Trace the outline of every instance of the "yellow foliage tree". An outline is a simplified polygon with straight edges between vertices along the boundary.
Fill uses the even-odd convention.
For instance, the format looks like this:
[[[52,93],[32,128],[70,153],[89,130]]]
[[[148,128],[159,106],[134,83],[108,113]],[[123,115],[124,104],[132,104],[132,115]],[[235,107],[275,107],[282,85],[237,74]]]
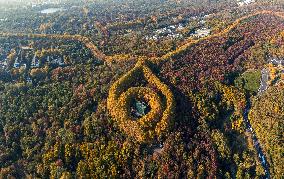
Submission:
[[[172,116],[174,115],[174,98],[171,90],[156,77],[147,66],[145,61],[139,60],[135,67],[130,71],[113,84],[110,90],[107,105],[109,110],[111,114],[118,123],[120,128],[127,134],[132,137],[141,142],[152,139],[156,137],[160,137],[165,134],[170,125]],[[148,114],[137,120],[132,118],[130,112],[130,100],[136,98],[142,98],[148,102],[151,108],[151,110]],[[149,84],[156,87],[162,94],[166,98],[164,105],[158,94],[149,88],[143,87],[130,87],[131,84],[137,80],[142,76],[145,78]]]

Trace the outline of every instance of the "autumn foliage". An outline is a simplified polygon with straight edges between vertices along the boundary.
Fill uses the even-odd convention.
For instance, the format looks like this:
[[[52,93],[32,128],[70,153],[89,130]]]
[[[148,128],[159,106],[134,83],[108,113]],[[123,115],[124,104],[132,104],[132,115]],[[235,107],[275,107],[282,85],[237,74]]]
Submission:
[[[134,68],[114,83],[110,89],[109,94],[107,106],[111,114],[118,123],[121,129],[130,136],[141,142],[146,140],[153,139],[156,137],[160,137],[166,133],[170,125],[172,118],[174,114],[174,98],[172,93],[169,88],[156,77],[146,65],[146,63],[142,61],[139,61]],[[130,101],[135,98],[139,99],[143,98],[144,100],[148,101],[151,108],[150,112],[141,118],[136,121],[136,120],[131,117],[130,110]],[[162,100],[157,92],[153,91],[153,89],[146,87],[130,87],[136,79],[142,75],[146,79],[149,84],[156,87],[160,92],[164,96],[165,100]]]

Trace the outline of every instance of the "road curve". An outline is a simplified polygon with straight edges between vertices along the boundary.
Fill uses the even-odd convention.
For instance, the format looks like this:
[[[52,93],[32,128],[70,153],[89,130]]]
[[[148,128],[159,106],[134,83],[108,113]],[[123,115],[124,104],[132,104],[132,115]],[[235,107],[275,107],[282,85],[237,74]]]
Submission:
[[[258,11],[252,14],[247,15],[242,17],[238,19],[224,30],[218,33],[210,35],[211,36],[204,37],[197,40],[193,40],[191,39],[187,40],[186,44],[181,46],[177,48],[179,50],[172,51],[166,54],[161,57],[156,58],[152,58],[151,61],[158,63],[162,61],[166,60],[186,50],[190,47],[200,42],[201,41],[210,39],[216,37],[221,36],[226,34],[239,25],[242,21],[257,15],[263,14],[272,15],[279,17],[284,19],[284,12],[277,12],[265,10],[261,11]],[[0,33],[0,36],[9,37],[15,36],[16,37],[21,37],[40,38],[61,39],[66,39],[77,40],[81,42],[88,48],[89,48],[94,56],[99,58],[103,60],[111,59],[111,56],[108,56],[98,49],[96,45],[87,37],[81,35],[61,34],[35,34],[15,33],[16,34],[10,33]]]
[[[258,11],[252,14],[250,14],[246,16],[244,16],[238,19],[233,23],[222,31],[218,33],[210,35],[206,37],[201,38],[197,40],[189,39],[187,43],[177,48],[177,50],[170,52],[166,54],[159,58],[154,59],[155,62],[165,61],[165,60],[169,59],[178,54],[186,50],[190,47],[202,41],[225,35],[232,30],[238,26],[242,21],[255,16],[260,15],[273,15],[281,18],[284,19],[284,12],[277,12],[265,10],[261,10],[263,11]]]

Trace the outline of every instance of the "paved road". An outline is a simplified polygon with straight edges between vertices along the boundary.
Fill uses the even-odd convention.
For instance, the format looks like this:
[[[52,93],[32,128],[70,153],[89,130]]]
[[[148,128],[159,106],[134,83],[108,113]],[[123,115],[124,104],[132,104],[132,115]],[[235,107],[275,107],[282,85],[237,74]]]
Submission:
[[[261,74],[261,82],[260,87],[258,91],[258,95],[262,94],[263,92],[267,90],[268,86],[269,75],[269,71],[266,69],[262,69]]]
[[[245,109],[243,114],[246,127],[249,132],[251,132],[252,136],[253,143],[256,150],[258,154],[258,157],[261,163],[263,168],[264,168],[265,173],[265,177],[266,179],[270,179],[270,176],[268,163],[264,154],[261,147],[257,137],[249,121],[248,117],[249,111],[250,113],[251,104],[248,102]]]
[[[248,118],[248,115],[250,111],[251,106],[250,102],[248,102],[244,111],[243,115],[247,130],[248,131],[252,134],[252,138],[254,146],[258,154],[258,157],[264,169],[265,173],[265,177],[266,179],[270,179],[269,166],[265,156],[261,148],[260,144],[256,135],[253,128],[252,127]],[[269,75],[269,71],[268,70],[264,68],[261,72],[261,79],[260,83],[261,83],[258,91],[258,95],[260,95],[267,90],[268,86]]]

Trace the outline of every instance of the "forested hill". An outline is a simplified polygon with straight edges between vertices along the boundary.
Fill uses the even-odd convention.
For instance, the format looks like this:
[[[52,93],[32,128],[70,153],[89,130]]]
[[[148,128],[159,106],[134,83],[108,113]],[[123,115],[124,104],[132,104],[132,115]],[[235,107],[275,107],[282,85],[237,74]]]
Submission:
[[[168,0],[162,1],[136,1],[122,0],[117,2],[111,1],[67,1],[33,2],[19,6],[11,5],[0,6],[0,178],[174,178],[282,178],[284,171],[283,151],[284,77],[284,5],[282,1],[251,0],[209,1]]]

